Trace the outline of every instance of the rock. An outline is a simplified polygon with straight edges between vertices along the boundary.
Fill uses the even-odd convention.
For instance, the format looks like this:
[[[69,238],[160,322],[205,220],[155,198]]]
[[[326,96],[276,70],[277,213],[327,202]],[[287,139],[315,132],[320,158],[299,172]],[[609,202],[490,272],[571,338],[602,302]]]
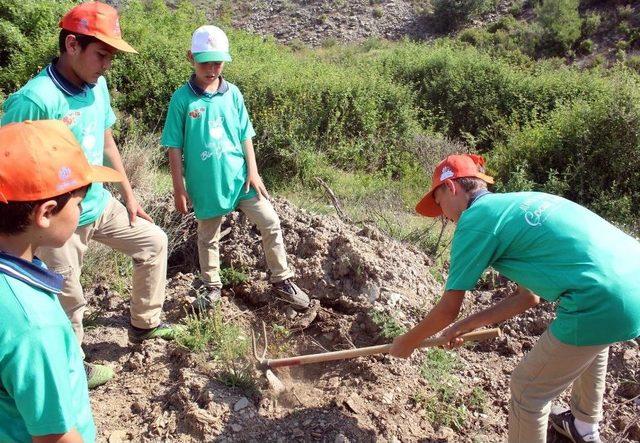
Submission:
[[[125,441],[129,441],[127,431],[123,430],[116,430],[109,435],[108,439],[108,443],[121,443]]]
[[[231,427],[232,431],[236,433],[240,432],[244,429],[243,428],[241,425],[236,424],[232,424]]]
[[[384,394],[382,398],[382,403],[387,405],[392,404],[394,398],[394,394],[389,392],[388,392]]]
[[[337,435],[335,438],[334,443],[348,443],[351,441],[341,432],[337,434]]]
[[[297,312],[290,306],[287,306],[286,309],[286,315],[288,319],[293,319],[297,316]]]
[[[239,411],[245,408],[249,405],[249,400],[245,397],[243,397],[235,403],[234,407],[234,411],[238,412]]]

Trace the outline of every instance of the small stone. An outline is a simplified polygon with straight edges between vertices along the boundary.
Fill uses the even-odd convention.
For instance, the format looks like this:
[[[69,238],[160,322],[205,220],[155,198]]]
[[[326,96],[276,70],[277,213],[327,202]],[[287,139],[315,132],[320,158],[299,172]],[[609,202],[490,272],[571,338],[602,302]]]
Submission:
[[[289,319],[294,319],[297,315],[297,313],[292,307],[288,306],[286,308],[286,317]]]
[[[237,433],[243,430],[243,427],[240,425],[236,424],[232,424],[231,427],[232,431],[236,433]]]
[[[127,431],[123,430],[116,430],[109,435],[108,439],[108,443],[122,443],[125,439],[128,441],[127,435]]]
[[[388,392],[384,394],[382,398],[382,403],[385,404],[392,404],[394,398],[394,394],[389,392]]]
[[[235,403],[234,407],[234,411],[238,412],[239,411],[245,408],[249,405],[249,400],[245,397],[243,397]]]
[[[342,433],[338,433],[336,437],[335,438],[334,443],[349,443],[349,439]]]

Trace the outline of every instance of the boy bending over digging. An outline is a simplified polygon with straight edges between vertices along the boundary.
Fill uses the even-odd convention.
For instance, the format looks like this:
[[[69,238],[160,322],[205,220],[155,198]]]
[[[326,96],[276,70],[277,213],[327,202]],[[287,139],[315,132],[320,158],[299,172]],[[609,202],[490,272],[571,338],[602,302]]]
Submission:
[[[73,134],[60,120],[44,120],[10,124],[0,128],[0,245],[0,442],[75,443],[95,441],[95,428],[90,407],[87,383],[81,351],[70,322],[65,313],[58,298],[63,288],[63,276],[49,270],[33,253],[40,247],[60,248],[74,234],[81,214],[81,203],[91,182],[120,181],[124,178],[113,169],[100,166],[90,166]]]
[[[443,215],[457,224],[451,248],[450,269],[443,297],[419,324],[394,340],[391,355],[407,359],[422,340],[444,329],[443,335],[449,339],[449,347],[459,346],[463,341],[455,338],[468,331],[507,320],[538,304],[541,297],[557,304],[556,317],[512,374],[508,438],[510,442],[545,442],[551,401],[572,384],[571,409],[551,415],[552,425],[573,442],[600,442],[598,426],[601,415],[609,346],[613,343],[633,339],[640,334],[640,243],[584,207],[557,196],[536,192],[493,194],[486,189],[494,180],[483,173],[484,159],[474,155],[450,155],[435,168],[431,189],[417,205],[416,210],[429,218]],[[489,265],[519,285],[516,293],[491,307],[451,324],[457,318],[466,291],[472,290],[483,272]]]
[[[197,238],[200,268],[206,291],[196,300],[195,307],[202,310],[211,307],[220,297],[221,289],[219,251],[220,229],[224,216],[237,208],[244,212],[260,231],[267,264],[271,274],[271,281],[278,295],[298,309],[306,309],[309,305],[309,297],[292,281],[293,273],[288,266],[279,219],[270,202],[268,193],[258,172],[252,140],[255,134],[240,90],[221,76],[224,64],[231,61],[227,36],[220,28],[208,25],[200,27],[194,32],[188,58],[195,71],[189,80],[172,95],[160,143],[167,148],[172,175],[176,209],[185,215],[188,211],[187,203],[191,200],[198,223]]]

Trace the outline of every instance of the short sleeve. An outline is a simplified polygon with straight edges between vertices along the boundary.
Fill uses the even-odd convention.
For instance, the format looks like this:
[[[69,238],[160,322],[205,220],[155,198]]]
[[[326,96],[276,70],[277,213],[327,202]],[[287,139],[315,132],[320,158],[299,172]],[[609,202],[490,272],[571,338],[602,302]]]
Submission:
[[[116,115],[111,105],[111,100],[110,95],[106,81],[105,77],[100,77],[97,85],[100,89],[103,96],[105,107],[105,113],[104,111],[105,119],[104,126],[105,130],[111,128],[115,123],[117,119]]]
[[[177,148],[182,149],[184,142],[185,118],[186,112],[185,107],[179,98],[177,92],[171,98],[161,137],[161,145],[170,148]]]
[[[34,436],[65,433],[73,429],[76,419],[72,406],[69,363],[64,331],[57,327],[43,329],[34,328],[17,340],[3,363],[0,374],[0,382],[10,396],[14,399],[17,408],[25,423],[28,432]]]
[[[468,229],[455,231],[451,248],[450,265],[449,274],[445,288],[447,290],[472,290],[485,269],[493,263],[498,244],[497,239],[494,234],[483,231]]]
[[[50,118],[44,108],[31,99],[20,93],[11,95],[4,103],[3,108],[4,113],[0,125],[2,126],[16,122],[22,122],[26,120],[41,120]]]
[[[239,139],[243,142],[254,137],[255,136],[255,132],[249,117],[249,115],[245,105],[243,96],[239,90],[236,90],[236,104],[238,111],[238,117]]]

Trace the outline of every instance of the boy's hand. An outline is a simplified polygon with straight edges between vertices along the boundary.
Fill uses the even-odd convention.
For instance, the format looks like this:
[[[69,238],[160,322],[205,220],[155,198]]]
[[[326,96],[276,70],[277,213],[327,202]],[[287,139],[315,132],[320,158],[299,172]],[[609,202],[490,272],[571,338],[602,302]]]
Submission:
[[[395,357],[400,358],[409,358],[412,354],[416,347],[406,338],[406,333],[395,338],[390,349],[389,354]]]
[[[259,174],[255,173],[249,173],[246,180],[245,185],[245,190],[244,188],[245,193],[249,192],[251,185],[257,192],[259,200],[263,198],[271,199],[264,184]]]
[[[182,214],[186,215],[188,212],[188,205],[189,201],[187,193],[184,191],[174,192],[174,201],[176,210]]]
[[[468,332],[472,331],[472,328],[465,325],[465,320],[460,321],[455,323],[441,333],[441,336],[447,339],[447,343],[443,347],[446,349],[451,349],[459,347],[464,344],[464,340],[457,337]]]
[[[153,219],[144,211],[137,201],[135,197],[131,197],[125,201],[125,205],[129,215],[130,225],[134,227],[136,217],[142,218],[152,223],[154,223]]]

